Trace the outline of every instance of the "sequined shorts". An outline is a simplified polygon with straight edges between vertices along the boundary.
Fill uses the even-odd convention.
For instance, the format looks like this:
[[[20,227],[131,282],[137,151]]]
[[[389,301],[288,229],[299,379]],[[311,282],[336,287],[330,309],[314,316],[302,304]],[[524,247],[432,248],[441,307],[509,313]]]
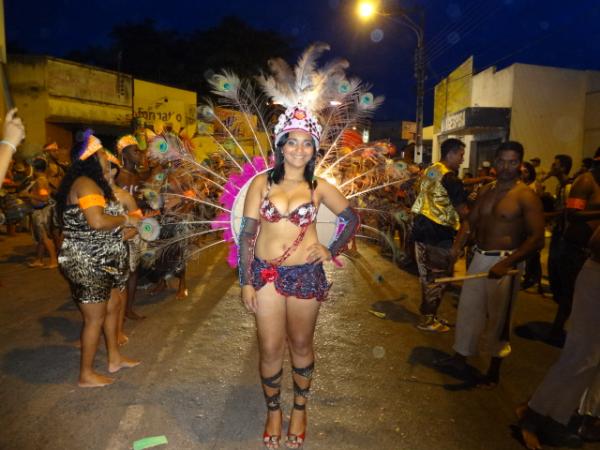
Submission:
[[[276,290],[280,294],[287,297],[292,296],[302,299],[310,299],[314,298],[318,301],[324,301],[327,297],[331,285],[327,280],[322,263],[284,266],[274,266],[263,260],[255,258],[252,264],[252,283],[255,289],[259,289],[269,282],[273,282]]]

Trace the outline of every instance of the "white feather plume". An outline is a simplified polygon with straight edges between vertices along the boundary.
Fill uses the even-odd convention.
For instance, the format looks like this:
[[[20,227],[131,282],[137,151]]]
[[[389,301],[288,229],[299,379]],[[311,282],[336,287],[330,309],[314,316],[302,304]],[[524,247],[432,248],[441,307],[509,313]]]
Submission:
[[[323,52],[330,49],[329,45],[324,43],[315,43],[310,46],[302,55],[299,59],[295,69],[296,83],[296,90],[300,93],[310,88],[313,84],[316,73],[316,61]]]

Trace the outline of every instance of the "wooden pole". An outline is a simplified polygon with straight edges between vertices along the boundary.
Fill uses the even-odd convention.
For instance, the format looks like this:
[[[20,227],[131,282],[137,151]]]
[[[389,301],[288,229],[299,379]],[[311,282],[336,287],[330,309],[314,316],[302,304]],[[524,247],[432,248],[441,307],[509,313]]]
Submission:
[[[470,274],[461,276],[451,277],[444,277],[435,279],[432,284],[438,284],[449,283],[457,281],[461,281],[473,279],[487,278],[489,273],[490,272],[481,272],[483,273]],[[514,269],[507,272],[507,275],[512,276],[519,274],[519,270]]]

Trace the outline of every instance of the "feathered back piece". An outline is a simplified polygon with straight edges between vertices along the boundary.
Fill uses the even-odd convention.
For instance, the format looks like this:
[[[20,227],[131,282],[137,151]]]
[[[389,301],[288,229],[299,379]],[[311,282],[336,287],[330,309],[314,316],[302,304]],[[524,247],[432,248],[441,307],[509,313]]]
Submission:
[[[294,130],[301,130],[310,133],[321,148],[335,145],[341,133],[350,127],[360,125],[383,101],[382,97],[375,98],[357,78],[348,79],[345,72],[349,65],[348,60],[336,59],[321,67],[317,66],[317,61],[324,52],[330,49],[329,45],[324,43],[315,43],[305,50],[293,69],[282,58],[275,58],[268,61],[270,74],[263,74],[257,77],[258,83],[272,104],[281,105],[284,109],[275,126],[273,142],[275,146],[284,134]],[[266,104],[263,98],[256,98],[249,82],[240,81],[239,77],[227,70],[213,76],[209,81],[215,94],[219,95],[228,106],[259,117],[262,130],[270,134],[271,130],[266,130],[267,114],[260,105]]]

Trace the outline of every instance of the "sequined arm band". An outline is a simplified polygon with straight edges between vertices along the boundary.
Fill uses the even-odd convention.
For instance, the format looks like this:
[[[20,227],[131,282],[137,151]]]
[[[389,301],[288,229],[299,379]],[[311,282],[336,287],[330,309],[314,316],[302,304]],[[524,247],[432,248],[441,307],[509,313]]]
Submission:
[[[566,201],[566,208],[571,209],[581,210],[585,210],[586,206],[587,206],[587,202],[585,199],[575,198],[568,198]]]
[[[256,237],[258,233],[259,220],[244,216],[242,219],[240,228],[239,241],[238,264],[240,286],[248,285],[252,285],[252,268],[251,268],[254,257],[254,248]]]
[[[99,206],[104,208],[106,205],[106,201],[104,197],[100,195],[95,194],[91,194],[79,198],[78,202],[81,209],[84,210],[92,207]]]
[[[348,244],[358,229],[360,222],[358,214],[349,206],[338,215],[338,231],[335,239],[329,246],[328,248],[332,255],[334,258],[347,248]]]
[[[128,213],[129,216],[139,218],[137,219],[141,220],[144,218],[143,213],[140,208],[137,209]]]

